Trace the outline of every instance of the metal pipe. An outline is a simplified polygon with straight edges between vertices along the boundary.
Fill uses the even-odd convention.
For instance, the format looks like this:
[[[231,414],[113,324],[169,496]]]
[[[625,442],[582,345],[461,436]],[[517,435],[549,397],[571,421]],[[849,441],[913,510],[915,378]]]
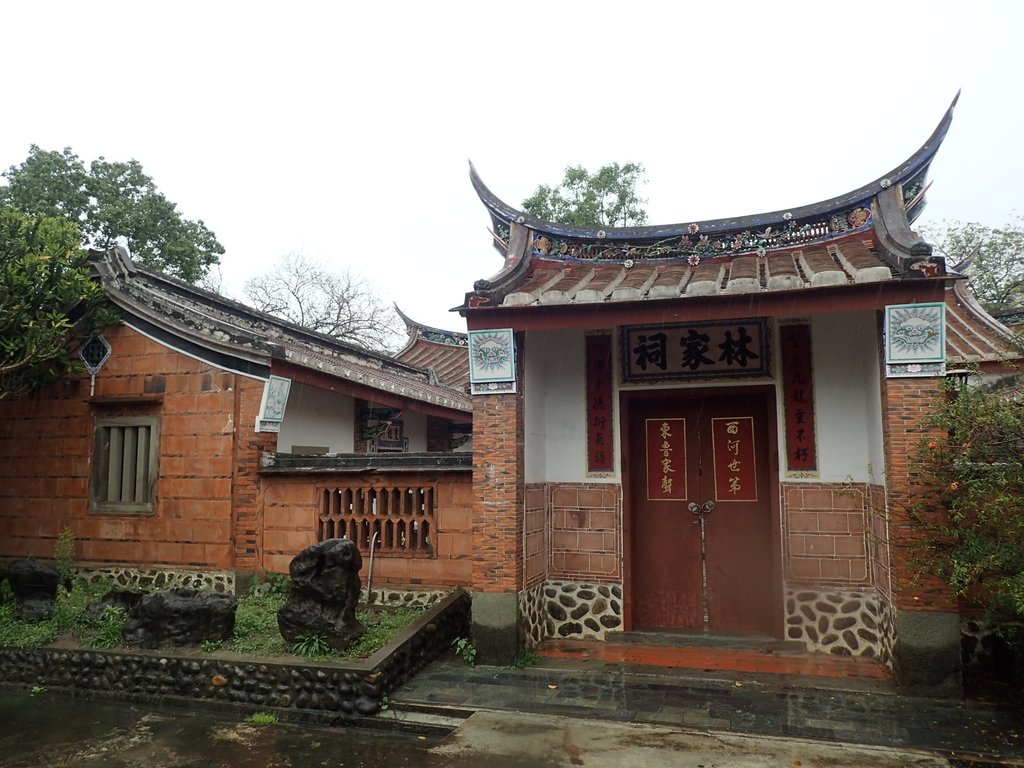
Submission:
[[[375,531],[370,541],[370,546],[369,561],[367,581],[366,604],[369,605],[372,588],[372,581],[374,557],[374,550],[380,534],[379,531]]]

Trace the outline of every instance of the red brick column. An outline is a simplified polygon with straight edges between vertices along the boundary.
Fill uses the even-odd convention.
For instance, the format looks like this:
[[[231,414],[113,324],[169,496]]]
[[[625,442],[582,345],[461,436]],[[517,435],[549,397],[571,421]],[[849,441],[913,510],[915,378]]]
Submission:
[[[480,592],[516,592],[522,588],[523,569],[524,486],[524,451],[523,398],[521,392],[510,394],[480,395],[474,397],[473,487],[475,496],[473,529],[474,547],[472,588]]]
[[[910,516],[910,508],[927,500],[916,482],[915,458],[921,441],[938,432],[924,423],[944,395],[943,380],[938,378],[886,378],[883,365],[881,390],[888,510],[888,534],[890,547],[893,620],[895,633],[894,664],[897,680],[906,692],[959,696],[962,690],[959,615],[949,586],[939,578],[918,573],[913,564],[913,544],[921,537]]]
[[[523,338],[518,334],[516,340],[519,376],[517,393],[474,395],[473,409],[473,554],[471,591],[473,595],[473,638],[480,662],[492,664],[509,664],[518,652],[520,643],[518,592],[524,588],[525,480],[524,457]]]

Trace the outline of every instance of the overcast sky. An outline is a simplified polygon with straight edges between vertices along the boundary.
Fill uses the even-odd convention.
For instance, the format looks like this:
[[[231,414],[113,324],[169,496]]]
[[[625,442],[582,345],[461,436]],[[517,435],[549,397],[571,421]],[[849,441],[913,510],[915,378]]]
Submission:
[[[486,229],[490,221],[467,180],[469,159],[495,194],[517,207],[538,183],[557,183],[568,164],[643,163],[648,181],[642,189],[651,223],[685,222],[795,207],[850,191],[894,168],[924,143],[959,89],[964,89],[948,136],[933,166],[925,222],[952,219],[1000,225],[1023,206],[1024,3],[1013,2],[677,2],[379,2],[375,3],[37,2],[4,5],[2,42],[6,69],[0,118],[0,168],[21,163],[33,142],[48,150],[69,146],[84,159],[138,160],[186,217],[203,219],[226,248],[222,269],[224,289],[236,298],[246,277],[267,271],[290,250],[361,274],[414,319],[437,326],[464,330],[463,318],[449,312],[478,278],[491,276],[501,265]]]

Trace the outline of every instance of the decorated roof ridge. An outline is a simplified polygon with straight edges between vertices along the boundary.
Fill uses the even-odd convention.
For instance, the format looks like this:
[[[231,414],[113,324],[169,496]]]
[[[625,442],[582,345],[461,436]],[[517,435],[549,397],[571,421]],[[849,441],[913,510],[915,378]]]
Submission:
[[[409,338],[405,348],[411,346],[417,336],[427,341],[454,346],[468,347],[468,334],[435,327],[420,323],[412,319],[403,312],[395,302],[394,306],[395,310],[406,326]]]
[[[243,335],[262,339],[263,347],[269,349],[276,344],[276,340],[291,337],[298,342],[304,340],[341,354],[353,355],[387,366],[396,367],[413,376],[427,377],[427,371],[396,360],[391,356],[290,322],[237,301],[137,263],[122,247],[116,247],[106,251],[90,250],[90,256],[105,284],[110,287],[115,283],[121,285],[144,283],[159,290],[166,300],[179,304],[182,310],[201,312]]]
[[[956,367],[966,364],[974,364],[1001,369],[1020,360],[1021,354],[1014,340],[1014,333],[984,309],[969,290],[965,279],[958,279],[946,288],[944,301],[946,309],[946,349],[947,365]]]
[[[910,157],[888,173],[857,189],[824,201],[787,209],[745,216],[665,225],[650,225],[631,227],[586,227],[552,222],[530,215],[507,204],[491,192],[483,182],[471,161],[470,178],[475,190],[497,225],[509,226],[514,223],[523,224],[534,232],[536,237],[567,238],[572,240],[606,242],[626,241],[638,244],[689,236],[760,230],[789,228],[793,221],[804,222],[810,219],[818,219],[866,203],[879,192],[894,185],[917,180],[923,181],[923,172],[927,169],[950,127],[954,108],[960,96],[959,90],[929,139]],[[905,200],[909,212],[916,216],[922,209],[923,185]]]
[[[117,247],[106,251],[90,251],[90,257],[111,301],[129,316],[125,319],[141,331],[156,338],[173,337],[170,346],[224,368],[263,378],[269,375],[273,359],[279,359],[385,391],[455,410],[471,411],[471,402],[466,394],[448,385],[434,383],[428,370],[287,322],[248,306],[135,263],[123,248]]]

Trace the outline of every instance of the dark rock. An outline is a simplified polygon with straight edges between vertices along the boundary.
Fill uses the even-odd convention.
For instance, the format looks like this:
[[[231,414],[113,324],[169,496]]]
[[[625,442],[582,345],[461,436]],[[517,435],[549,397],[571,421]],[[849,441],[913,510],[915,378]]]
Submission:
[[[131,613],[124,629],[124,638],[128,644],[151,648],[169,645],[194,645],[205,641],[220,642],[229,639],[233,631],[237,598],[232,595],[183,589],[172,589],[141,597]]]
[[[347,539],[330,539],[309,547],[298,554],[290,564],[291,587],[288,600],[278,613],[279,630],[286,641],[293,644],[306,635],[319,635],[334,649],[342,651],[364,634],[365,629],[355,616],[361,588],[359,573],[362,563],[360,554],[354,542]]]
[[[27,620],[42,620],[48,618],[53,610],[59,579],[58,571],[50,564],[31,559],[20,559],[12,562],[9,566],[6,575],[18,604],[18,617]]]
[[[564,621],[568,615],[563,607],[558,603],[554,601],[549,601],[547,605],[547,609],[550,616],[558,621]]]

